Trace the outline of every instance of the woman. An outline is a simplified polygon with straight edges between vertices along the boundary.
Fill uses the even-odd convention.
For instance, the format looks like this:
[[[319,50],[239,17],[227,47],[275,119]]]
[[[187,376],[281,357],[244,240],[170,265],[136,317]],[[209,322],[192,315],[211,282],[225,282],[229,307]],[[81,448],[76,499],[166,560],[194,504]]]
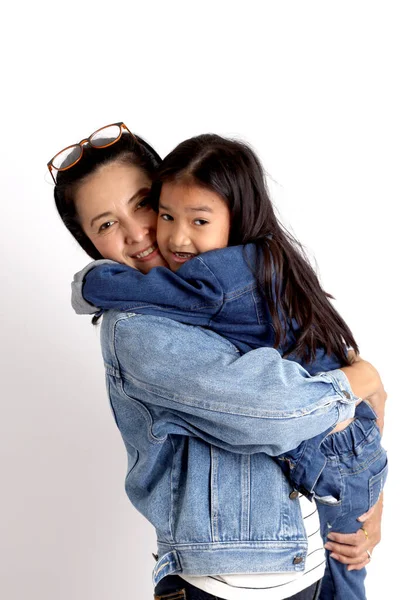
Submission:
[[[154,572],[157,595],[190,589],[191,597],[212,598],[183,580],[191,575],[282,572],[277,583],[275,574],[266,575],[261,589],[248,591],[245,598],[314,598],[318,584],[309,571],[297,579],[292,572],[302,573],[307,552],[307,543],[299,505],[273,461],[265,454],[282,447],[299,427],[311,437],[339,421],[353,415],[355,398],[342,371],[315,378],[307,377],[293,363],[283,362],[274,350],[263,348],[239,358],[235,348],[212,333],[187,327],[161,318],[107,313],[102,330],[102,343],[111,400],[130,460],[126,491],[134,504],[156,526],[160,556]],[[59,168],[55,191],[56,204],[64,223],[92,258],[109,258],[138,268],[144,272],[163,263],[155,242],[156,217],[148,203],[151,180],[160,158],[148,145],[128,132],[122,136],[123,125],[119,124],[91,136],[91,145],[72,147],[72,154],[63,152],[50,161],[50,168]],[[380,380],[370,365],[362,361],[345,369],[356,396],[365,397],[380,388]],[[339,538],[333,549],[340,560],[360,568],[368,562],[366,541],[360,535]],[[379,514],[369,521],[369,548],[375,546],[379,525]],[[273,417],[277,406],[287,408],[285,426]],[[260,496],[268,500],[263,504],[256,504]],[[228,597],[236,599],[235,591],[231,589]],[[243,585],[239,591],[243,599]]]

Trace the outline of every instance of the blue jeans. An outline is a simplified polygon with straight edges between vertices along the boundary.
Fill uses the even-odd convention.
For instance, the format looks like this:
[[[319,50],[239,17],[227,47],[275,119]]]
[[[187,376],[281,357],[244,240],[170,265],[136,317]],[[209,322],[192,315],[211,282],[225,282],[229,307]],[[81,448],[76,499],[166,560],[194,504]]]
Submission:
[[[154,600],[224,600],[213,595],[198,589],[182,579],[178,576],[167,576],[158,583],[154,591]],[[302,591],[286,600],[318,600],[321,581],[319,581]]]
[[[380,434],[374,418],[356,418],[345,430],[327,436],[321,444],[321,451],[328,460],[315,487],[315,499],[317,503],[322,535],[325,544],[328,540],[327,536],[330,531],[340,533],[354,533],[361,527],[361,523],[356,519],[362,514],[370,509],[378,500],[387,476],[387,454],[380,444]],[[364,583],[367,569],[348,571],[346,566],[331,558],[327,551],[327,564],[319,598],[323,600],[366,600]]]

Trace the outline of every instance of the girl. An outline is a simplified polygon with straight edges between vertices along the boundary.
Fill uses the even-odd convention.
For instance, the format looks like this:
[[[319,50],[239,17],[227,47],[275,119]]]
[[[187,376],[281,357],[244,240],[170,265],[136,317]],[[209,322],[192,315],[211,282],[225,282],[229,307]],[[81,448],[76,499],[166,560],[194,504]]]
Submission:
[[[261,346],[273,346],[284,356],[301,364],[312,374],[350,365],[346,347],[358,348],[349,328],[332,306],[297,242],[277,221],[264,181],[263,170],[255,154],[244,144],[212,135],[203,135],[183,142],[164,159],[153,185],[153,198],[158,205],[157,241],[159,250],[170,269],[155,269],[146,275],[119,264],[92,264],[75,278],[73,303],[77,312],[93,312],[93,305],[102,309],[116,309],[168,317],[186,324],[205,326],[226,337],[243,353]],[[275,458],[293,485],[293,498],[300,492],[317,500],[324,542],[331,530],[353,533],[361,526],[356,517],[372,507],[379,498],[387,473],[386,454],[380,445],[380,435],[375,423],[376,416],[368,404],[362,403],[356,410],[356,419],[342,422],[331,436],[331,428],[294,447]],[[339,562],[328,556],[328,572],[320,598],[365,599],[364,581],[365,570],[349,571]],[[106,218],[99,222],[99,236],[112,236],[117,224]],[[377,411],[382,421],[383,406],[377,405]]]

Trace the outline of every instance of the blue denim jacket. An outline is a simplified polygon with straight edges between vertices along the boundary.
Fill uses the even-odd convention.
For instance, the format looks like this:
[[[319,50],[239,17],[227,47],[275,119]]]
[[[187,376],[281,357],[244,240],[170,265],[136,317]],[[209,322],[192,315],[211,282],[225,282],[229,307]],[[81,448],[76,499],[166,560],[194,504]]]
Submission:
[[[274,332],[271,317],[265,300],[259,291],[254,273],[256,262],[257,249],[253,243],[204,253],[187,262],[175,273],[164,267],[157,267],[146,274],[122,264],[107,260],[95,261],[78,274],[73,283],[73,305],[77,312],[94,312],[100,309],[113,309],[168,317],[183,323],[206,327],[227,338],[243,353],[256,348],[274,345]],[[313,363],[300,363],[312,374],[342,367],[337,357],[327,355],[320,349]],[[295,340],[291,333],[279,350],[281,355],[285,354]],[[293,360],[299,361],[295,356],[288,356]],[[82,297],[82,281],[84,285]]]
[[[306,435],[313,437],[354,414],[354,397],[343,372],[339,370],[312,377],[297,363],[283,360],[273,348],[262,348],[241,356],[233,345],[210,330],[189,327],[161,317],[109,311],[104,314],[102,326],[102,348],[111,405],[128,453],[127,493],[135,507],[156,527],[159,559],[154,570],[154,583],[169,573],[214,574],[247,572],[302,571],[307,545],[298,501],[290,498],[291,487],[271,457],[298,445]],[[75,291],[80,287],[77,277]]]
[[[176,274],[165,268],[156,268],[145,275],[134,269],[117,263],[100,265],[86,272],[83,294],[86,299],[102,308],[115,308],[149,314],[164,315],[187,324],[206,326],[227,338],[242,352],[265,346],[273,346],[274,336],[272,321],[265,299],[260,294],[255,276],[257,250],[254,243],[205,253],[185,263]],[[307,441],[279,457],[279,465],[291,479],[294,487],[309,497],[313,497],[315,484],[324,466],[323,456],[317,451],[323,438]],[[312,374],[342,367],[336,356],[329,356],[319,347],[315,360],[310,363],[299,363]],[[294,335],[290,328],[284,344],[278,350],[282,356],[294,343]],[[306,473],[304,457],[315,464]],[[298,361],[297,357],[293,355],[287,358]],[[297,325],[293,321],[292,328],[296,329]]]
[[[200,575],[245,572],[302,571],[307,550],[307,543],[298,501],[290,498],[292,488],[271,456],[298,444],[305,434],[314,436],[353,414],[355,398],[342,371],[338,370],[312,377],[297,363],[281,359],[278,352],[270,348],[261,348],[241,356],[233,345],[213,332],[181,324],[165,318],[108,311],[103,316],[101,339],[108,391],[113,412],[128,453],[127,493],[132,503],[156,527],[159,559],[154,570],[154,583],[168,574],[181,572]]]

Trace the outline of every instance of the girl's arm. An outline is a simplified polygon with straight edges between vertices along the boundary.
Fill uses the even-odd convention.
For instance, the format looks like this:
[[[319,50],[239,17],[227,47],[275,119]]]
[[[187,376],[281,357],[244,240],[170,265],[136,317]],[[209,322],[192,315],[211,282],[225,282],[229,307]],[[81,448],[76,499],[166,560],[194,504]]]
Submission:
[[[207,325],[209,321],[221,308],[224,296],[223,290],[216,277],[199,256],[182,266],[179,272],[175,273],[164,267],[156,267],[146,274],[126,265],[107,260],[94,261],[74,276],[72,286],[72,306],[78,314],[96,313],[99,309],[114,309],[124,311],[134,310],[135,306],[154,305],[168,310],[168,317],[184,315],[186,324]]]

